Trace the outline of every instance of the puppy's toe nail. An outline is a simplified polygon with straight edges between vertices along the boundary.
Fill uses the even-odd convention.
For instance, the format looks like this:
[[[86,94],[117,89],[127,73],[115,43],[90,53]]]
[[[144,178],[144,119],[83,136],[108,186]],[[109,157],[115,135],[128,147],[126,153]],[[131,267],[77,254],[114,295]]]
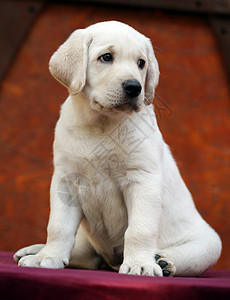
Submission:
[[[171,272],[167,270],[163,270],[163,276],[166,277],[170,277],[171,276]]]
[[[157,255],[156,253],[155,258],[156,261],[160,259],[161,257],[158,253]]]
[[[161,259],[158,263],[161,268],[164,269],[167,265],[168,267],[168,263],[166,261],[162,260]]]

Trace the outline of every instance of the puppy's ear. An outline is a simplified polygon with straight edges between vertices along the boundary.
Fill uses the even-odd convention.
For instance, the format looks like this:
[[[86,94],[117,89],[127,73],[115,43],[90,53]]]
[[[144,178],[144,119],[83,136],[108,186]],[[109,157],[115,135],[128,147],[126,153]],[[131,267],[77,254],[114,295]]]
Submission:
[[[157,87],[159,79],[159,68],[158,63],[154,54],[154,53],[151,42],[148,38],[147,43],[147,48],[148,62],[148,66],[146,78],[145,87],[145,98],[144,102],[146,105],[150,105],[152,103],[154,96],[156,87]]]
[[[72,33],[65,43],[61,45],[58,49],[52,56],[49,63],[49,69],[52,75],[62,84],[69,89],[70,94],[74,95],[80,92],[84,87],[86,80],[86,76],[88,57],[88,49],[90,44],[92,40],[92,37],[86,33],[86,32],[83,28]]]

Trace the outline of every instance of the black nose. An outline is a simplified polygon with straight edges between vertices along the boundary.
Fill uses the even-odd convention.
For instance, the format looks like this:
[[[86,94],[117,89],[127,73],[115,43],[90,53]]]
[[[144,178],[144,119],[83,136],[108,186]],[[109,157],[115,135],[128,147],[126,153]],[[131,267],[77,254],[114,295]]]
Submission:
[[[137,97],[140,93],[142,88],[140,83],[136,80],[127,80],[125,81],[124,81],[122,85],[125,92],[129,97],[133,98]]]

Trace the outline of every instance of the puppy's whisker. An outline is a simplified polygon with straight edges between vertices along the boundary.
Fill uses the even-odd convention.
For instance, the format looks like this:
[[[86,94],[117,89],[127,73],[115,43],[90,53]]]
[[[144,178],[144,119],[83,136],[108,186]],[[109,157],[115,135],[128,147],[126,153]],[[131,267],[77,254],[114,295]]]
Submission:
[[[159,54],[163,53],[163,50],[160,48],[156,46],[153,46],[154,51]]]

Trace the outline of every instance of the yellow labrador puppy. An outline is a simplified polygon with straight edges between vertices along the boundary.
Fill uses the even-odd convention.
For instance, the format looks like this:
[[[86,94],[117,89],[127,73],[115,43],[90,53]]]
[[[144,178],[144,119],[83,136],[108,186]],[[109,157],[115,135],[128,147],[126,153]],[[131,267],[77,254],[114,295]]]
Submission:
[[[202,218],[195,208],[191,195],[182,179],[168,146],[164,142],[157,125],[152,103],[159,76],[158,66],[150,40],[127,25],[114,21],[95,24],[85,29],[73,32],[67,40],[52,56],[50,62],[50,70],[53,76],[69,90],[69,96],[62,106],[60,117],[55,128],[54,153],[54,173],[52,179],[50,195],[51,208],[48,229],[48,236],[46,245],[39,244],[21,249],[14,256],[20,266],[54,268],[63,268],[67,266],[82,268],[97,269],[103,261],[121,273],[156,276],[194,276],[200,274],[215,264],[221,253],[221,242],[219,236]]]

